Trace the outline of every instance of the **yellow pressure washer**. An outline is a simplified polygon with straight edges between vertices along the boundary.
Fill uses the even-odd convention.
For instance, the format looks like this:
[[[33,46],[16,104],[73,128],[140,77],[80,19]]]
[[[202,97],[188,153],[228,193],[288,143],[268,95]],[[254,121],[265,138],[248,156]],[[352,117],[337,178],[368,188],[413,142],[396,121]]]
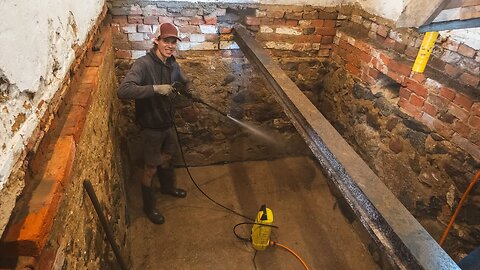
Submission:
[[[255,220],[255,223],[252,228],[252,232],[251,236],[254,249],[259,250],[265,250],[270,244],[270,239],[271,231],[273,220],[273,214],[272,210],[266,207],[266,205],[262,205],[259,211]]]

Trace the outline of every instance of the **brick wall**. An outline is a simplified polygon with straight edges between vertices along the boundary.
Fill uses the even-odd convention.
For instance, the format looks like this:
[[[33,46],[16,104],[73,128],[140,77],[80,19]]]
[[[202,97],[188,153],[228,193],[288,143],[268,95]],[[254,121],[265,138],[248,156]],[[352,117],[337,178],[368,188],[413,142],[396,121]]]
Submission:
[[[464,44],[460,44],[450,39],[438,39],[424,74],[414,74],[410,72],[423,37],[410,29],[400,30],[392,28],[392,22],[371,15],[357,9],[343,9],[342,14],[341,26],[336,34],[332,57],[336,61],[344,65],[347,70],[368,85],[375,85],[382,74],[397,82],[401,86],[397,105],[406,113],[422,123],[448,140],[453,142],[476,159],[480,161],[480,84],[480,53]]]
[[[135,59],[143,55],[152,45],[152,35],[157,29],[159,23],[170,22],[176,25],[179,29],[182,40],[178,45],[178,50],[202,50],[239,49],[233,40],[232,28],[234,24],[239,23],[243,24],[256,35],[257,40],[261,42],[266,48],[286,52],[291,51],[304,53],[312,57],[328,57],[332,47],[337,15],[337,11],[333,8],[321,8],[294,6],[230,4],[170,2],[160,2],[153,4],[146,1],[110,1],[111,24],[114,30],[116,57],[120,59]]]

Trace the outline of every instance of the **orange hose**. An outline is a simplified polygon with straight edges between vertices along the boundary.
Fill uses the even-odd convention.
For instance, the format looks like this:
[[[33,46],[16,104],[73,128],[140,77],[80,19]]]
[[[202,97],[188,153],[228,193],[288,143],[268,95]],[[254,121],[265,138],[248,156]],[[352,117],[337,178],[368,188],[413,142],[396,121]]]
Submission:
[[[467,196],[471,190],[474,186],[477,180],[479,179],[480,175],[480,170],[473,179],[465,192],[462,197],[453,215],[450,220],[450,221],[445,230],[439,242],[440,247],[441,246],[443,245],[450,230]]]
[[[306,270],[310,270],[306,264],[300,256],[296,254],[293,250],[286,246],[273,241],[270,241],[270,245],[273,246],[279,246],[290,252],[292,254],[300,261]]]

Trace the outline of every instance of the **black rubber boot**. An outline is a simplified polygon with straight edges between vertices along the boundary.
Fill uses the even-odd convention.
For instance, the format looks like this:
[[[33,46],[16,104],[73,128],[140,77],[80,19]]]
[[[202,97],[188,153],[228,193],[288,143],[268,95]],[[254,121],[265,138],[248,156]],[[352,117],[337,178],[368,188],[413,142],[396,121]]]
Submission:
[[[164,216],[156,209],[156,202],[155,198],[154,191],[151,187],[148,187],[142,184],[143,209],[143,210],[150,221],[155,224],[162,224],[166,221],[165,220]]]
[[[188,193],[184,190],[179,188],[176,188],[176,177],[173,168],[166,168],[168,169],[158,167],[157,170],[157,174],[161,187],[161,193],[171,195],[180,198],[185,198],[187,194]]]

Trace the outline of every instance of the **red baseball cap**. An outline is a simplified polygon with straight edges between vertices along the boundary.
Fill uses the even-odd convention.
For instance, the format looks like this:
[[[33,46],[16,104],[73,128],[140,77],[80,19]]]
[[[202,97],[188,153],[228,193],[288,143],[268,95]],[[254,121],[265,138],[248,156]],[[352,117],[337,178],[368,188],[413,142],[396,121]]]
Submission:
[[[178,36],[178,30],[172,23],[166,22],[167,23],[162,23],[158,28],[157,33],[156,35],[157,39],[162,39],[170,37],[174,37],[179,40],[181,41],[181,40]]]

